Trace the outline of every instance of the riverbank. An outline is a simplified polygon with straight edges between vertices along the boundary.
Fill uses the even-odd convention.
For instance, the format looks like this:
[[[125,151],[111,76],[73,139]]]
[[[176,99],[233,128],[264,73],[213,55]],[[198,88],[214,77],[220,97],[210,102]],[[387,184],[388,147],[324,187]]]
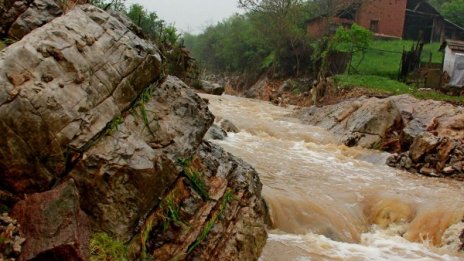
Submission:
[[[437,179],[416,175],[384,165],[388,154],[380,151],[364,149],[358,146],[348,147],[340,143],[337,136],[321,127],[305,124],[292,116],[293,106],[281,107],[259,100],[227,95],[215,96],[202,94],[201,96],[209,100],[209,108],[218,119],[228,119],[239,129],[238,133],[228,132],[226,139],[212,141],[231,153],[241,157],[256,168],[263,183],[263,195],[269,207],[273,226],[261,259],[266,261],[297,260],[398,260],[406,259],[455,260],[463,259],[458,252],[462,244],[458,238],[464,227],[462,221],[464,214],[464,191],[461,182],[451,179]]]
[[[328,79],[320,83],[313,83],[308,80],[302,79],[282,81],[263,78],[244,92],[238,93],[230,86],[226,86],[226,92],[251,98],[264,100],[280,106],[294,105],[300,108],[293,114],[303,122],[311,125],[320,126],[330,131],[338,138],[338,142],[350,147],[357,146],[389,152],[393,154],[386,163],[390,166],[429,176],[454,178],[460,180],[464,179],[463,165],[464,161],[464,110],[460,104],[460,96],[447,101],[442,101],[445,95],[439,96],[440,100],[422,99],[428,95],[414,95],[422,98],[413,97],[410,90],[403,95],[392,95],[402,91],[387,92],[385,88],[371,88],[340,86],[336,81]],[[316,99],[317,93],[322,94]]]

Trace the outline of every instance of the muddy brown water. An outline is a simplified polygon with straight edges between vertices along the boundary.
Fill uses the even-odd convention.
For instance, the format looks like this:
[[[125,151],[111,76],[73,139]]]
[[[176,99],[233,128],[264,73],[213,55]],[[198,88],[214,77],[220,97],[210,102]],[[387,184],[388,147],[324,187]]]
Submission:
[[[293,107],[283,108],[265,102],[232,96],[214,96],[201,94],[210,101],[209,107],[218,120],[227,119],[233,122],[241,131],[235,134],[231,132],[224,141],[214,141],[226,150],[253,165],[259,173],[263,185],[263,195],[270,208],[273,227],[269,234],[269,239],[260,259],[264,261],[285,260],[464,260],[464,256],[457,253],[459,243],[457,239],[464,226],[464,187],[460,182],[419,176],[390,168],[383,163],[389,154],[358,148],[348,148],[337,143],[330,133],[320,128],[302,124],[296,119],[287,116],[293,111]]]

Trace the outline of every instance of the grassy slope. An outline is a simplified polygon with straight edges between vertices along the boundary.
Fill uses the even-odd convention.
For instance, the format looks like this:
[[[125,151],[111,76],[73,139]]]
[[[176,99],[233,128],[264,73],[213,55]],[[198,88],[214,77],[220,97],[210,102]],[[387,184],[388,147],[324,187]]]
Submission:
[[[366,75],[375,75],[387,77],[393,79],[397,78],[399,68],[401,60],[401,54],[403,50],[410,50],[414,43],[413,41],[405,40],[396,40],[388,41],[376,40],[371,43],[370,49],[366,51],[363,61],[360,53],[354,55],[352,64],[355,66],[361,61],[361,62],[357,68],[359,74]],[[443,53],[438,51],[441,44],[437,43],[426,44],[423,51],[422,58],[423,61],[428,61],[431,53],[432,55],[432,62],[437,63],[441,63],[442,61]],[[371,49],[379,49],[389,52],[384,52]]]
[[[405,40],[395,40],[389,41],[375,40],[371,45],[370,49],[380,49],[390,52],[383,52],[372,50],[368,50],[365,54],[364,58],[357,68],[357,74],[345,75],[338,75],[334,77],[339,87],[361,87],[392,95],[409,94],[421,99],[431,99],[448,101],[456,103],[464,103],[464,97],[450,96],[434,91],[418,91],[415,87],[409,86],[401,82],[396,81],[401,59],[401,53],[403,49],[408,50],[413,46],[414,42]],[[440,43],[434,43],[432,44],[426,44],[423,51],[422,60],[428,62],[432,53],[432,63],[441,63],[444,55],[438,51]],[[361,59],[362,54],[356,54],[353,58],[352,63],[355,67]]]
[[[407,85],[401,82],[384,77],[380,76],[370,75],[338,75],[334,77],[334,78],[338,86],[344,88],[357,87],[361,87],[392,95],[410,94],[420,99],[430,99],[446,101],[457,103],[464,104],[464,97],[460,96],[451,96],[435,91],[420,91],[413,87]]]

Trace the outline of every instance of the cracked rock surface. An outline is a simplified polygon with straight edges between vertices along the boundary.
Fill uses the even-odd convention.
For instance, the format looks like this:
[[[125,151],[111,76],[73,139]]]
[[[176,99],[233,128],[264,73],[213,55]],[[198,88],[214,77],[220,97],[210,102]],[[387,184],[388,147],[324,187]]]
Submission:
[[[12,216],[20,223],[20,233],[27,239],[18,260],[88,260],[90,255],[88,245],[92,234],[103,232],[130,245],[130,260],[150,257],[213,260],[257,260],[266,241],[266,225],[268,212],[261,194],[261,183],[257,173],[251,166],[203,140],[214,119],[205,102],[178,78],[163,75],[162,55],[156,46],[142,38],[133,24],[119,14],[115,16],[90,5],[81,5],[35,30],[0,52],[0,134],[0,191],[0,204],[10,207]]]
[[[49,188],[56,179],[66,171],[67,160],[72,156],[72,152],[84,150],[112,119],[129,109],[130,105],[146,86],[153,83],[160,75],[161,58],[157,48],[137,36],[118,20],[101,10],[92,6],[82,6],[38,29],[0,53],[0,132],[7,134],[0,137],[0,172],[4,173],[0,178],[4,188],[19,193],[43,191]]]

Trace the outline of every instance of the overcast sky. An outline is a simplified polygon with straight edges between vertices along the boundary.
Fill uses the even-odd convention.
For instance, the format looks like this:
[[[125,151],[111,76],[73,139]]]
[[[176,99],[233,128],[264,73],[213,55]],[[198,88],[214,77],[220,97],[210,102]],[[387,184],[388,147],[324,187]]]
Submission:
[[[138,3],[144,6],[149,11],[154,11],[163,19],[168,23],[174,23],[178,29],[184,32],[199,33],[207,26],[218,22],[240,11],[237,7],[237,0],[127,0],[128,4]]]

